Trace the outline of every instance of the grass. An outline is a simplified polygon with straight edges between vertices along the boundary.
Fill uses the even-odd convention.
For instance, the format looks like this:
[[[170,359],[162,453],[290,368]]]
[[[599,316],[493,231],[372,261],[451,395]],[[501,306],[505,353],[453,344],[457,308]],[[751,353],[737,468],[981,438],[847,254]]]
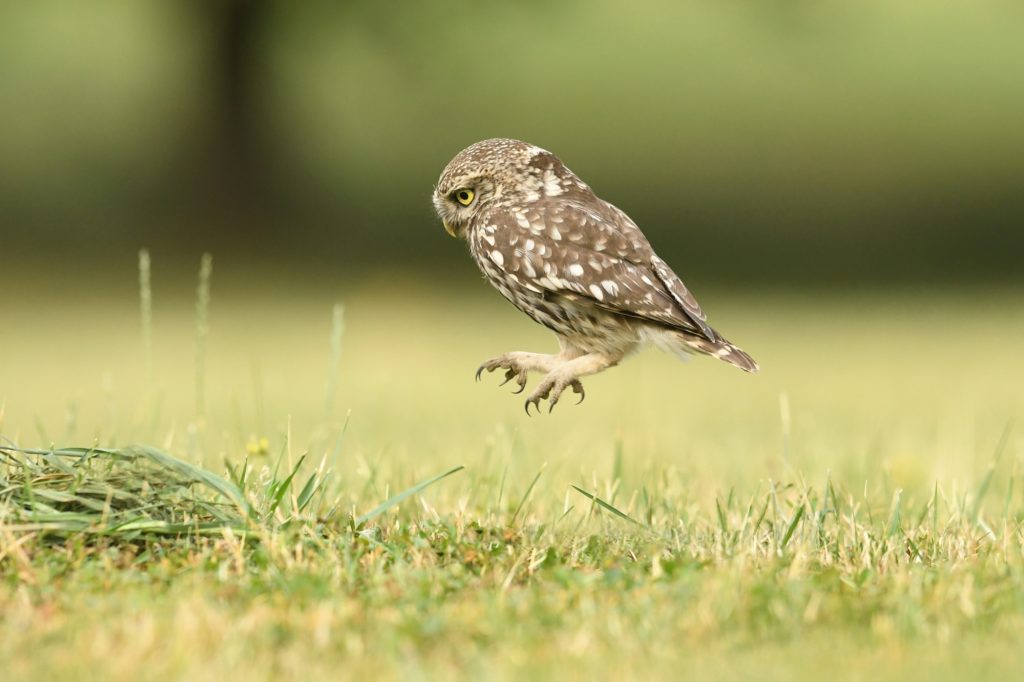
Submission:
[[[306,289],[272,288],[223,268],[202,308],[199,343],[194,302],[154,261],[141,348],[136,333],[139,300],[133,289],[41,284],[36,301],[12,308],[0,344],[2,391],[0,469],[0,656],[11,679],[426,678],[519,678],[1008,679],[1023,669],[1018,637],[1024,622],[1024,483],[1021,479],[1024,360],[1013,350],[1024,329],[1024,307],[1017,292],[803,298],[759,293],[704,296],[714,322],[757,356],[765,371],[753,378],[712,361],[679,362],[650,352],[589,381],[587,402],[527,419],[518,396],[471,379],[479,360],[511,348],[544,349],[554,343],[483,289],[479,297],[396,277]],[[202,370],[190,350],[202,343]]]

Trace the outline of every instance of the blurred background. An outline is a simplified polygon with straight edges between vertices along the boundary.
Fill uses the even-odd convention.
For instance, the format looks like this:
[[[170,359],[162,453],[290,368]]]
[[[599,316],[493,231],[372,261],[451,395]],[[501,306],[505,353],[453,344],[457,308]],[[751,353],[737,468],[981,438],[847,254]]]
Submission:
[[[777,459],[790,421],[780,421],[780,404],[792,405],[793,459],[808,472],[910,471],[900,485],[978,469],[1008,424],[1023,414],[1021,341],[1024,328],[1024,4],[1017,0],[705,1],[289,2],[282,0],[181,0],[0,2],[0,250],[5,288],[0,300],[0,433],[27,445],[149,442],[217,463],[269,435],[273,452],[293,438],[316,451],[352,410],[351,446],[370,462],[409,461],[424,472],[502,452],[528,481],[543,460],[587,469],[621,444],[656,463],[709,468],[713,482],[789,476]],[[554,151],[599,193],[631,214],[702,301],[714,326],[758,358],[764,371],[754,378],[706,358],[685,366],[652,352],[588,381],[584,406],[560,405],[553,419],[525,420],[521,397],[471,377],[479,362],[511,349],[554,351],[552,334],[521,316],[482,281],[463,244],[447,238],[429,203],[433,184],[452,155],[477,140],[497,136],[519,137]],[[210,315],[195,313],[196,272],[202,252],[214,255]],[[144,246],[152,256],[152,307],[140,317],[137,253]],[[345,304],[341,360],[330,338],[333,304]]]
[[[209,251],[241,268],[359,273],[402,270],[415,277],[463,279],[473,269],[462,246],[448,241],[428,204],[433,182],[452,155],[475,140],[498,136],[519,137],[552,150],[606,198],[632,214],[662,254],[696,287],[830,284],[844,287],[1015,282],[1021,279],[1024,242],[1024,5],[1014,0],[820,2],[799,0],[730,3],[666,0],[622,2],[286,2],[282,0],[149,0],[134,2],[0,2],[0,234],[5,267],[72,264],[84,270],[133,260],[136,249],[146,245],[165,262]]]

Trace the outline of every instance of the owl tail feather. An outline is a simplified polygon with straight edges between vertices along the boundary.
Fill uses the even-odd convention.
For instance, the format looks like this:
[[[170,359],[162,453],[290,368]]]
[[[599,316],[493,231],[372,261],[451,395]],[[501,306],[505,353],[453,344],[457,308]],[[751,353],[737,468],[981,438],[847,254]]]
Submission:
[[[675,340],[673,352],[678,355],[696,352],[709,355],[729,363],[747,372],[754,373],[759,372],[759,367],[756,361],[744,351],[727,340],[715,334],[715,340],[677,332],[674,334]]]

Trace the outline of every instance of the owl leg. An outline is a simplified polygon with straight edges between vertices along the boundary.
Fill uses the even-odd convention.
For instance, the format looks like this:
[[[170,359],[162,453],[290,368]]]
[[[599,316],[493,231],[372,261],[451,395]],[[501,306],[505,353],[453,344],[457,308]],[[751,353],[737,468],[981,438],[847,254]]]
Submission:
[[[535,390],[526,401],[525,406],[526,411],[529,416],[531,404],[540,412],[540,400],[549,399],[549,413],[558,401],[565,388],[571,387],[573,391],[581,396],[580,403],[585,395],[579,377],[594,374],[617,364],[622,356],[615,357],[596,352],[592,352],[564,361],[547,374]]]
[[[476,371],[476,379],[479,381],[484,371],[492,372],[497,369],[506,369],[504,380],[501,385],[515,379],[519,387],[514,393],[521,393],[525,388],[529,371],[536,371],[551,373],[562,361],[561,356],[518,351],[504,354],[483,363]]]

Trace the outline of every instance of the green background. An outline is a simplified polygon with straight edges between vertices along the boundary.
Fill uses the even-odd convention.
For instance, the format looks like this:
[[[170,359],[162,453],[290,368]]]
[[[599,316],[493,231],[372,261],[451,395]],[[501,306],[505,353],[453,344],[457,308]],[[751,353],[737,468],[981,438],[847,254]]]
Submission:
[[[895,282],[1019,280],[1024,218],[1024,5],[1010,0],[726,3],[655,0],[636,2],[181,2],[149,1],[2,3],[0,11],[0,223],[6,260],[125,262],[142,245],[164,258],[195,255],[204,250],[262,268],[269,264],[376,269],[410,268],[431,275],[469,266],[461,249],[447,241],[428,204],[433,182],[452,155],[472,142],[497,135],[522,138],[552,150],[606,198],[633,215],[662,254],[693,284],[835,283],[859,287]]]

